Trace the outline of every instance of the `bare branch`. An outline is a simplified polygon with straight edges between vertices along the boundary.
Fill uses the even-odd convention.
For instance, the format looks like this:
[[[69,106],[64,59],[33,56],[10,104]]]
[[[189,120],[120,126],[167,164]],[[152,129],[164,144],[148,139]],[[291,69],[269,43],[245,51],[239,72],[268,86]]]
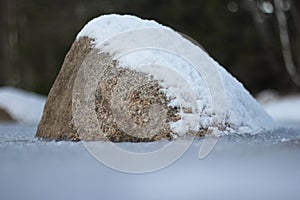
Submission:
[[[290,41],[288,33],[287,21],[286,16],[284,12],[281,7],[282,1],[283,0],[274,0],[275,7],[276,11],[276,15],[278,22],[279,31],[281,44],[282,48],[282,52],[285,64],[286,69],[294,83],[299,87],[300,87],[300,76],[298,72],[294,63],[291,49],[290,45]]]

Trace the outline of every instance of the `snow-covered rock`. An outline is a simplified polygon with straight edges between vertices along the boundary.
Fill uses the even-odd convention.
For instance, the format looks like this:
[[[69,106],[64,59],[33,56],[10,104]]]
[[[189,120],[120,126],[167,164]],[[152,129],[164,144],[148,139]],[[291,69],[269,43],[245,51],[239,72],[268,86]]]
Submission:
[[[137,130],[140,134],[144,130],[149,131],[161,126],[164,133],[162,138],[182,136],[188,133],[200,135],[214,128],[221,130],[225,133],[248,133],[253,134],[274,129],[277,125],[272,119],[241,84],[199,47],[190,42],[175,31],[152,20],[144,20],[134,16],[113,14],[98,17],[89,22],[80,32],[66,57],[60,73],[50,92],[45,108],[44,114],[36,136],[51,139],[59,139],[78,140],[77,131],[83,131],[87,139],[96,138],[90,132],[101,135],[100,140],[106,137],[118,141],[139,141],[130,137],[126,139],[120,135]],[[146,127],[150,120],[155,118],[164,124]],[[151,116],[150,110],[155,109],[156,117]],[[162,137],[153,137],[154,141]],[[159,107],[155,107],[157,103]]]
[[[46,97],[30,92],[15,88],[11,87],[3,87],[1,88],[0,89],[0,108],[4,110],[16,121],[22,123],[31,124],[35,125],[39,123],[40,119],[41,119]]]

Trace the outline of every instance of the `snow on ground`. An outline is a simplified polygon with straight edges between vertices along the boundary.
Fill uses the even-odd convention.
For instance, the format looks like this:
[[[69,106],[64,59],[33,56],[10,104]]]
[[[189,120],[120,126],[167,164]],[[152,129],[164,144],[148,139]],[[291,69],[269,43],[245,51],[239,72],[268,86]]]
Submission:
[[[270,91],[266,91],[259,94],[257,98],[269,115],[273,117],[276,120],[283,123],[286,123],[298,125],[300,128],[300,95],[293,95],[283,96],[281,97]]]
[[[300,95],[296,96],[291,96],[283,97],[279,99],[269,102],[263,105],[266,111],[275,119],[279,121],[286,122],[299,122],[300,124]]]
[[[42,116],[44,106],[46,99],[46,97],[30,92],[15,88],[11,87],[1,87],[0,90],[0,108],[4,109],[6,112],[10,114],[13,119],[20,123],[33,124],[38,124]]]
[[[43,199],[48,200],[55,199],[59,200],[100,199],[172,199],[176,200],[185,199],[193,200],[206,199],[269,199],[279,200],[283,199],[296,200],[300,199],[300,151],[299,144],[288,142],[279,142],[283,138],[292,139],[300,132],[284,130],[278,132],[266,133],[260,138],[253,135],[244,136],[238,135],[232,135],[224,136],[217,144],[209,156],[202,160],[197,157],[201,140],[197,140],[181,158],[170,166],[155,172],[143,174],[129,174],[116,171],[105,166],[93,158],[84,147],[82,142],[47,142],[34,138],[36,127],[12,124],[0,124],[0,199],[29,200]],[[139,144],[143,148],[150,145],[157,146],[160,142],[155,143]],[[128,147],[136,147],[135,143],[127,143]],[[276,140],[272,137],[277,135]]]

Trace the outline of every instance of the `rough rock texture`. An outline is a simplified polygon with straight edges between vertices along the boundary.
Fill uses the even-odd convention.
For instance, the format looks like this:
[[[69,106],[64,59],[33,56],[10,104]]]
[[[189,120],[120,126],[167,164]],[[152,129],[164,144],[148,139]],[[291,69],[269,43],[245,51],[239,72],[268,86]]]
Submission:
[[[9,113],[8,113],[4,110],[0,108],[0,122],[11,122],[15,121],[10,115]]]
[[[85,37],[74,42],[70,50],[67,54],[61,69],[49,93],[45,106],[42,118],[38,126],[36,137],[40,137],[46,139],[53,140],[66,140],[79,141],[80,139],[74,126],[72,119],[72,92],[74,81],[76,77],[76,74],[79,69],[86,55],[91,51],[92,47],[90,38]]]
[[[107,72],[100,83],[96,93],[96,110],[101,129],[109,140],[116,142],[128,141],[131,142],[138,142],[143,141],[143,142],[159,140],[163,138],[172,139],[172,133],[167,123],[170,121],[176,121],[180,119],[177,113],[177,109],[166,106],[169,102],[165,96],[160,90],[160,87],[158,83],[154,81],[143,83],[147,78],[144,74],[126,69],[117,68],[116,66],[110,66],[108,74]],[[157,104],[163,107],[164,110],[168,110],[165,123],[163,124],[159,133],[154,134],[149,137],[147,136],[147,132],[138,131],[136,133],[126,134],[132,131],[132,122],[139,126],[144,127],[144,130],[149,131],[155,129],[155,127],[147,127],[150,123],[149,109],[152,104]],[[115,105],[118,104],[119,109],[124,109],[124,113],[128,114],[125,116],[115,116],[112,112],[111,100],[113,91],[117,91],[121,93],[124,88],[126,90],[125,94],[120,95],[121,101],[116,102]],[[134,88],[134,91],[128,92],[128,88]],[[121,97],[125,97],[125,100]]]
[[[175,122],[180,119],[177,108],[172,108],[168,106],[169,101],[156,81],[148,81],[145,85],[144,80],[148,78],[146,74],[122,68],[116,68],[116,62],[111,59],[109,55],[98,52],[95,63],[100,63],[98,70],[102,70],[103,74],[95,95],[95,109],[99,125],[102,132],[97,135],[79,135],[74,124],[74,119],[72,115],[72,93],[77,73],[85,58],[91,51],[95,49],[91,43],[93,40],[85,36],[74,42],[64,61],[63,65],[55,82],[51,89],[47,99],[42,118],[35,136],[49,140],[69,140],[73,141],[86,140],[99,140],[108,139],[114,142],[121,142],[125,141],[132,142],[142,142],[153,141],[163,139],[171,139],[175,136],[172,132],[168,123],[171,121]],[[141,127],[149,125],[150,118],[149,111],[151,105],[156,104],[166,111],[166,117],[163,122],[162,128],[156,133],[149,136],[143,137],[143,133],[127,134],[131,127],[130,123],[127,123],[126,118],[113,116],[111,101],[112,91],[125,89],[131,87],[135,88],[132,92],[125,93],[124,104],[119,106],[125,111],[130,121]],[[123,100],[118,103],[122,104]],[[149,127],[148,130],[154,129]],[[118,87],[124,87],[123,89]]]

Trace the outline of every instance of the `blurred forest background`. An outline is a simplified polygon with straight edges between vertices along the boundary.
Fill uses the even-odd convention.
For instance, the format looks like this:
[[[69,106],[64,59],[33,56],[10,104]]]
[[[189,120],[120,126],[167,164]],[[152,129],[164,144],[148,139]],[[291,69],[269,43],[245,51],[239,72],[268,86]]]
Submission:
[[[74,40],[77,34],[88,21],[100,15],[109,13],[132,14],[149,19],[153,19],[191,37],[200,43],[209,53],[215,59],[242,82],[251,93],[255,94],[266,89],[274,89],[283,94],[288,93],[299,92],[300,81],[298,74],[300,70],[300,1],[293,0],[179,0],[0,0],[0,86],[9,85],[44,94],[48,93],[63,62],[64,57]]]

